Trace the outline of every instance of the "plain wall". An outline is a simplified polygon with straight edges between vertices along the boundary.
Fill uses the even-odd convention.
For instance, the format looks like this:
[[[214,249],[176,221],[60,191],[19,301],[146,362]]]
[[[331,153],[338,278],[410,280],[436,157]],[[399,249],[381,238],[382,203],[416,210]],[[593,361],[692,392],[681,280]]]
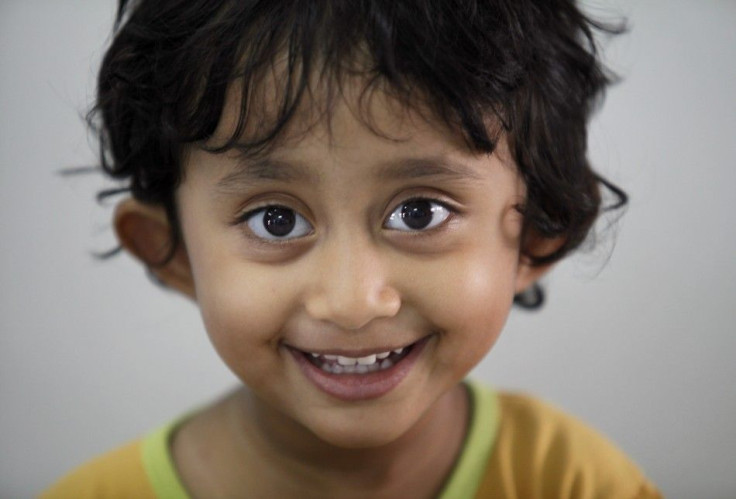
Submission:
[[[630,192],[631,205],[615,232],[603,232],[597,250],[560,264],[547,281],[549,302],[538,314],[514,311],[500,342],[473,375],[499,386],[532,392],[585,419],[615,440],[671,498],[736,498],[736,333],[736,226],[734,222],[736,174],[736,1],[653,1],[613,0],[596,2],[591,13],[628,15],[632,33],[605,45],[610,65],[623,76],[591,126],[590,145],[594,165]],[[109,184],[96,175],[60,176],[60,168],[94,164],[95,154],[80,117],[92,100],[94,74],[108,37],[115,5],[109,0],[1,0],[0,5],[0,413],[0,497],[30,497],[72,467],[219,395],[235,382],[208,344],[195,306],[148,283],[143,270],[126,255],[100,263],[91,254],[115,245],[109,224],[112,207],[95,205],[94,193]]]

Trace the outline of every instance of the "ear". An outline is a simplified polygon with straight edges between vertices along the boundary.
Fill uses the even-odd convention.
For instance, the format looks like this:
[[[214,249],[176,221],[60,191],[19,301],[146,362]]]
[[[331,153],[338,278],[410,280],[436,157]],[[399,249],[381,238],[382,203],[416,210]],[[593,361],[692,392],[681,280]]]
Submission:
[[[119,241],[123,248],[140,261],[166,286],[176,290],[193,299],[195,298],[195,290],[189,260],[184,247],[181,241],[169,261],[164,259],[169,256],[171,243],[170,239],[171,229],[165,210],[162,206],[147,205],[129,197],[117,205],[114,216],[114,226]]]
[[[515,292],[517,294],[528,289],[549,271],[554,266],[556,262],[538,265],[536,265],[525,255],[520,253],[519,262],[517,268]],[[534,234],[532,234],[524,238],[523,246],[525,250],[524,253],[534,255],[547,255],[552,253],[559,249],[564,243],[565,237],[547,238]]]

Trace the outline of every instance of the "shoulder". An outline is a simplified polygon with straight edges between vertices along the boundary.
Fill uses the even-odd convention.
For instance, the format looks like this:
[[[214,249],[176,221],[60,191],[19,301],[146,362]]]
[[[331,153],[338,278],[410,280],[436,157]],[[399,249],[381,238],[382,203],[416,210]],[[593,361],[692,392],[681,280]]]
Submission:
[[[95,498],[103,498],[107,499],[133,497],[144,499],[156,497],[147,477],[142,458],[142,441],[138,440],[102,455],[77,468],[40,495],[41,499],[51,499],[74,498],[78,499]]]
[[[628,498],[655,498],[661,496],[632,461],[607,438],[575,418],[540,400],[524,395],[500,392],[498,396],[498,406],[499,418],[495,444],[478,497],[558,497],[581,498],[605,497]]]

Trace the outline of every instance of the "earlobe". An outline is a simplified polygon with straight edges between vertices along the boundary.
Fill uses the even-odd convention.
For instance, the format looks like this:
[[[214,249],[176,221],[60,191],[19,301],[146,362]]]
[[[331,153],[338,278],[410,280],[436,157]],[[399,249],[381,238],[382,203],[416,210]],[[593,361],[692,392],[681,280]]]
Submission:
[[[117,205],[114,216],[114,226],[119,242],[124,249],[144,264],[161,283],[194,299],[194,286],[188,257],[182,242],[171,254],[171,227],[163,207],[144,204],[132,198],[128,198]]]
[[[540,256],[549,255],[555,252],[565,243],[565,237],[547,238],[539,236],[531,236],[526,238],[524,246],[525,251],[520,255],[517,270],[515,293],[517,294],[527,290],[547,273],[553,267],[555,262],[542,264],[536,264],[530,259],[528,255],[536,255]]]
[[[515,294],[517,294],[527,290],[551,269],[554,264],[533,265],[527,258],[522,258],[518,264],[515,290]]]

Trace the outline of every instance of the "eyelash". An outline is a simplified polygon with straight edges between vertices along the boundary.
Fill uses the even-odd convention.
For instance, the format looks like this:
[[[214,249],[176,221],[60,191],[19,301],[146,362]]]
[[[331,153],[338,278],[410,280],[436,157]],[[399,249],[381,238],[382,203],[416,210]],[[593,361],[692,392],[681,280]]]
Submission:
[[[250,237],[260,242],[268,244],[284,244],[307,237],[313,232],[313,226],[299,211],[282,204],[275,203],[271,204],[265,204],[246,211],[237,217],[233,224],[241,226],[245,225]],[[429,197],[416,196],[405,199],[396,204],[389,214],[383,219],[382,228],[396,232],[408,233],[414,236],[428,235],[445,226],[452,217],[457,214],[458,210],[446,202],[438,199]],[[260,212],[265,215],[268,210],[285,210],[293,215],[296,224],[302,224],[300,228],[303,233],[293,237],[281,237],[273,234],[267,235],[258,235],[251,223]],[[407,218],[405,213],[407,205],[413,203],[429,203],[432,218],[438,211],[443,218],[437,222],[433,218],[424,227],[403,229],[393,227],[389,227],[389,223],[397,221],[401,223]],[[265,225],[255,226],[267,232]],[[308,225],[309,231],[304,230],[303,224]],[[400,219],[397,215],[398,211],[402,212]],[[292,231],[291,229],[285,236],[289,235]]]

